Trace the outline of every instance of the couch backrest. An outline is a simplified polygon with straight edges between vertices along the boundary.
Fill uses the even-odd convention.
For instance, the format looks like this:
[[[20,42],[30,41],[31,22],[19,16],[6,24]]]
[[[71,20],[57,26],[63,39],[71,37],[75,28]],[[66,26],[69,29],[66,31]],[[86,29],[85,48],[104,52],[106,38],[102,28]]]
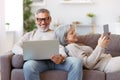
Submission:
[[[113,34],[110,36],[110,40],[111,39],[106,52],[112,54],[112,56],[120,56],[120,35]]]
[[[98,40],[100,36],[100,34],[92,34],[88,35],[84,35],[80,36],[82,35],[78,36],[79,42],[80,42],[86,45],[90,46],[94,49],[96,47]]]
[[[113,56],[120,56],[120,35],[112,34],[111,33],[110,39],[111,39],[107,49],[106,48],[106,53],[109,53]],[[96,47],[98,40],[100,36],[100,34],[88,34],[90,35],[78,36],[79,40],[79,42],[81,42],[85,44],[86,45],[90,46],[94,49]]]

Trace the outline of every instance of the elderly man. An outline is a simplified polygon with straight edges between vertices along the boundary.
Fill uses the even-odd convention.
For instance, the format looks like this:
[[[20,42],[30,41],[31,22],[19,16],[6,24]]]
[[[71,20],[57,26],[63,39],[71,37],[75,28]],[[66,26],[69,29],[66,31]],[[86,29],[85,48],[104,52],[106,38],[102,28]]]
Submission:
[[[64,47],[62,46],[60,46],[59,53],[61,54],[51,56],[50,60],[29,60],[25,62],[23,68],[24,72],[25,80],[41,80],[39,74],[40,76],[41,72],[43,72],[49,70],[63,70],[68,72],[68,79],[66,80],[82,80],[82,63],[79,59],[72,57],[67,57],[66,52],[65,54]],[[55,39],[54,31],[53,31],[48,27],[50,27],[51,19],[50,12],[46,9],[38,9],[36,13],[35,14],[35,22],[37,27],[38,28],[34,30],[25,34],[14,46],[12,50],[15,54],[23,54],[23,48],[22,50],[23,43],[24,41],[35,40],[48,40]]]

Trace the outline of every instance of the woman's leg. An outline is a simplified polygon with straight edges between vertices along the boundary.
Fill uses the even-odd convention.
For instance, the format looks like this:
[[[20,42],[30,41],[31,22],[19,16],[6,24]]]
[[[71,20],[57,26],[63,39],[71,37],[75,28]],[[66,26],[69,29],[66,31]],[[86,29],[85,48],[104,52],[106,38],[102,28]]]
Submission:
[[[120,71],[120,57],[115,57],[111,58],[112,59],[108,62],[107,66],[106,66],[104,71],[107,73],[110,72],[115,72]]]
[[[65,62],[61,64],[56,65],[58,64],[55,65],[55,69],[67,71],[68,73],[68,79],[66,80],[82,80],[83,72],[83,68],[82,61],[80,59],[73,57],[69,57],[67,58],[66,58]]]
[[[39,77],[40,73],[41,72],[45,71],[49,69],[48,64],[47,66],[48,62],[46,61],[42,61],[28,60],[30,61],[26,61],[24,64],[23,68],[24,72],[25,80],[40,80],[40,75]]]

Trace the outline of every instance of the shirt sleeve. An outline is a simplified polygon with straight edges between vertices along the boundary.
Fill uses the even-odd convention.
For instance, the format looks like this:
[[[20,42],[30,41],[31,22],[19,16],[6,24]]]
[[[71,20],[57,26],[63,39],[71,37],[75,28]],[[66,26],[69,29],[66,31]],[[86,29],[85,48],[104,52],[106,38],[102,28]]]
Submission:
[[[65,51],[65,47],[61,45],[59,45],[59,54],[60,54],[65,57],[67,57],[67,55]]]
[[[105,49],[98,46],[93,50],[91,47],[87,46],[80,46],[74,43],[75,44],[70,44],[66,46],[69,51],[69,55],[73,57],[76,57],[82,60],[85,67],[89,69],[92,69],[96,64],[100,58],[101,56],[101,54],[103,54]]]
[[[96,64],[99,60],[101,56],[101,54],[103,54],[105,50],[105,49],[98,46],[96,46],[96,47],[93,52],[92,52],[90,56],[85,56],[84,59],[84,63],[85,67],[90,68],[88,69],[92,69]]]
[[[29,38],[29,33],[27,33],[16,43],[15,44],[12,49],[12,52],[15,54],[23,54],[23,42],[28,40]]]

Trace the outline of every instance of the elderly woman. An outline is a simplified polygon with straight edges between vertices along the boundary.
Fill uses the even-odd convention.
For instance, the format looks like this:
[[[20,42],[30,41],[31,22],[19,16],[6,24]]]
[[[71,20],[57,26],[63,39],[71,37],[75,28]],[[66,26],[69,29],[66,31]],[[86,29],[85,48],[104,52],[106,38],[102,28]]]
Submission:
[[[116,57],[112,58],[113,57],[109,54],[105,54],[105,49],[107,46],[110,40],[110,39],[107,38],[102,34],[98,41],[98,43],[95,49],[94,50],[89,46],[87,46],[81,43],[78,43],[78,39],[76,34],[75,32],[75,28],[73,26],[67,25],[62,25],[58,27],[55,31],[56,38],[58,39],[61,45],[65,46],[66,51],[67,49],[67,53],[69,56],[78,57],[76,58],[81,58],[83,61],[84,67],[88,68],[89,69],[93,69],[103,71],[109,73],[107,72],[111,72],[120,71],[120,57]]]

